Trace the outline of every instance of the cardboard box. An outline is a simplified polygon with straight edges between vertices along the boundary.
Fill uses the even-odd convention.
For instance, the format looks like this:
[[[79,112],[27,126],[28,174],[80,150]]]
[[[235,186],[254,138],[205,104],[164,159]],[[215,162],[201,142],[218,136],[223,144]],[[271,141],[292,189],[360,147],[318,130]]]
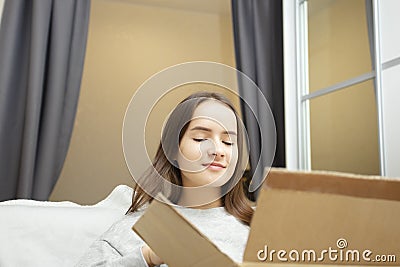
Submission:
[[[400,266],[400,180],[329,172],[295,172],[282,169],[271,169],[263,185],[257,202],[257,206],[252,222],[244,256],[243,263],[237,263],[224,254],[208,239],[183,217],[170,205],[154,201],[133,227],[134,231],[162,258],[167,262],[170,267],[204,266],[274,266],[337,265],[373,265],[380,266],[385,265]]]

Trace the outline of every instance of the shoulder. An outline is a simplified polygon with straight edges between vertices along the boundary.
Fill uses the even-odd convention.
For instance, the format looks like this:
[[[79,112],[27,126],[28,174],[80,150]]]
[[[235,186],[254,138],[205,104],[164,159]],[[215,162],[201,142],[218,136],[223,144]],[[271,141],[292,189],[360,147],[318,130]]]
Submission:
[[[122,228],[123,229],[127,226],[131,226],[145,213],[145,209],[141,209],[141,210],[133,212],[130,212],[128,213],[119,220],[114,223],[109,229],[107,232],[110,231],[117,231]]]

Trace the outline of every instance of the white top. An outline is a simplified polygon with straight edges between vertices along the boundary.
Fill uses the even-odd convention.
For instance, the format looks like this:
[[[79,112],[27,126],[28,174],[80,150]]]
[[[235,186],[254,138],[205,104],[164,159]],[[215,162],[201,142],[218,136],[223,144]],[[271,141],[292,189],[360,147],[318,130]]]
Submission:
[[[145,243],[135,234],[131,228],[145,211],[138,211],[127,215],[122,219],[112,225],[110,229],[103,234],[99,239],[94,242],[78,263],[77,266],[125,266],[148,267],[141,253],[141,248]],[[237,262],[242,262],[243,255],[249,232],[249,227],[227,212],[224,207],[213,208],[209,209],[196,209],[180,207],[175,208],[207,237],[224,253]],[[165,263],[160,266],[167,266]]]

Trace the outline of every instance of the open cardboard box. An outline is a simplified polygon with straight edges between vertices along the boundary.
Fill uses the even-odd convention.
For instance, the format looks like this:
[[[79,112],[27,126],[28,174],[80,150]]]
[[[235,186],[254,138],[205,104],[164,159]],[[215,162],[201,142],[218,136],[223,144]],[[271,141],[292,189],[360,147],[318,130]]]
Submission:
[[[156,201],[152,202],[145,213],[132,228],[170,267],[247,266],[290,266],[315,264],[320,265],[400,265],[400,180],[329,172],[297,172],[272,168],[263,185],[257,203],[257,207],[251,223],[250,232],[244,255],[243,263],[237,263],[224,254],[208,239],[183,217],[170,205]]]

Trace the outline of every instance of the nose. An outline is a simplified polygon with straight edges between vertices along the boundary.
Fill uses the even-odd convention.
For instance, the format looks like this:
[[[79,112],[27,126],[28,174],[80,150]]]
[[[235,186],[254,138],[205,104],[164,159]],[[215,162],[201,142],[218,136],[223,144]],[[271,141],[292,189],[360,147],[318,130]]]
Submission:
[[[225,153],[224,147],[222,143],[223,142],[215,141],[214,140],[208,150],[208,154],[211,156],[218,157],[225,157],[226,151]]]

